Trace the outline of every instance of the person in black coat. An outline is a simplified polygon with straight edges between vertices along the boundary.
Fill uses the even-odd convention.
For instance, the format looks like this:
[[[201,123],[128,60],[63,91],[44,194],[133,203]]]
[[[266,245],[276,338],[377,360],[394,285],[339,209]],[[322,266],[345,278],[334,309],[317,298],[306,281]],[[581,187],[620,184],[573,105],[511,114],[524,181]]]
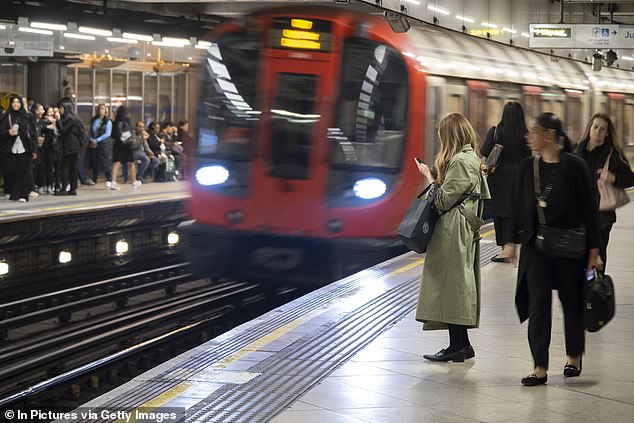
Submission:
[[[10,107],[0,120],[0,155],[2,162],[1,166],[4,180],[4,193],[9,196],[9,200],[27,202],[33,183],[32,162],[37,156],[34,122],[31,116],[24,107],[23,99],[17,96],[12,96],[9,101]]]
[[[491,259],[495,262],[508,262],[514,248],[513,237],[510,225],[510,217],[514,194],[513,189],[518,174],[520,161],[531,155],[525,138],[528,131],[526,126],[524,112],[520,103],[516,101],[510,101],[505,104],[500,122],[488,131],[480,153],[487,158],[496,144],[500,144],[504,147],[494,171],[490,172],[487,179],[492,197],[485,205],[485,215],[493,217],[497,245],[503,247],[501,253]]]
[[[608,177],[615,187],[626,188],[632,186],[634,182],[634,177],[629,163],[622,149],[616,142],[616,128],[608,115],[601,113],[596,113],[589,121],[583,138],[576,148],[574,152],[585,160],[593,177],[593,182],[592,186],[596,197],[598,207],[600,199],[596,181],[599,177],[609,155],[610,159],[608,166]],[[612,227],[616,220],[616,214],[614,210],[599,211],[600,237],[600,253],[604,266],[607,264],[607,248]]]
[[[515,241],[522,244],[519,266],[515,302],[521,322],[529,318],[528,339],[534,362],[534,372],[520,381],[524,386],[543,385],[547,380],[552,320],[552,290],[557,288],[563,311],[567,362],[564,367],[564,377],[580,376],[581,370],[581,358],[585,344],[585,335],[583,322],[585,278],[584,271],[600,267],[598,215],[588,168],[582,159],[570,153],[570,141],[562,129],[561,120],[551,113],[542,113],[529,128],[528,145],[532,151],[539,154],[521,162],[516,186],[512,220]],[[586,254],[580,258],[569,258],[555,257],[537,249],[535,242],[539,219],[537,211],[538,203],[542,208],[547,226],[567,229],[584,228],[586,233]],[[534,186],[534,165],[539,170],[539,203]]]
[[[116,181],[121,165],[127,163],[130,180],[133,181],[133,188],[137,188],[140,184],[136,179],[136,168],[133,156],[133,150],[131,147],[133,143],[133,128],[129,118],[126,105],[121,105],[117,110],[115,120],[113,124],[112,137],[114,141],[112,159],[113,163],[112,170],[112,180],[111,189],[118,191],[119,187]]]
[[[82,142],[80,125],[82,124],[78,117],[73,112],[72,101],[68,98],[64,98],[59,102],[59,107],[61,118],[56,122],[62,149],[62,172],[61,179],[62,185],[61,190],[56,192],[55,195],[77,195],[78,165],[78,155],[80,151]],[[67,185],[70,185],[70,191],[66,191]]]

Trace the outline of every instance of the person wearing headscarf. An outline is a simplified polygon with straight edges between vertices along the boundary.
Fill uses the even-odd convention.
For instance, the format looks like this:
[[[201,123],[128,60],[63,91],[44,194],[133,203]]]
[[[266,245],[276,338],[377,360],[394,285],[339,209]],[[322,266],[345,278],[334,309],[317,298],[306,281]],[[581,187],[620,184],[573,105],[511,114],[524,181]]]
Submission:
[[[0,120],[0,157],[4,183],[4,192],[10,200],[24,202],[28,201],[33,182],[32,163],[37,154],[37,150],[33,120],[25,108],[22,98],[18,96],[11,96],[9,102],[9,108]]]
[[[82,124],[78,117],[74,114],[72,102],[70,98],[65,97],[59,102],[60,119],[56,123],[62,148],[62,176],[61,174],[62,185],[61,190],[55,193],[55,195],[77,195],[78,163],[78,156],[81,146],[81,130],[80,126]],[[67,185],[70,185],[70,191],[66,191]]]
[[[133,181],[133,188],[138,188],[141,182],[136,180],[136,169],[133,156],[133,150],[132,145],[135,141],[132,125],[128,115],[127,106],[123,105],[118,108],[113,126],[112,137],[114,139],[112,161],[113,161],[112,172],[112,182],[111,189],[118,191],[119,187],[116,181],[118,174],[122,164],[127,164],[130,180]]]

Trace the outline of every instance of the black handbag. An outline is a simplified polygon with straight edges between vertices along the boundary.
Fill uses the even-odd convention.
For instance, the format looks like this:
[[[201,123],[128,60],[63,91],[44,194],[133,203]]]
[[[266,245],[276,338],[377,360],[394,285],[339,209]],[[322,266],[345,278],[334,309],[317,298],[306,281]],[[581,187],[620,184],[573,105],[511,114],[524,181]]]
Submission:
[[[437,221],[442,213],[438,211],[434,203],[438,188],[434,189],[425,199],[425,193],[433,186],[430,185],[419,195],[415,198],[408,209],[397,230],[397,234],[399,238],[409,249],[418,253],[425,253],[430,240]],[[468,193],[463,194],[463,198],[459,200],[444,213],[459,205],[468,198],[474,196],[479,199],[480,194],[472,194],[475,189],[479,184],[479,180],[471,189]]]
[[[588,281],[584,314],[584,327],[590,332],[596,332],[605,326],[613,317],[615,313],[615,303],[614,286],[612,278],[608,275],[597,272],[592,280]]]
[[[586,241],[586,235],[584,231],[580,229],[566,229],[546,225],[544,213],[543,209],[547,206],[547,199],[553,187],[556,175],[555,173],[542,193],[540,193],[539,172],[539,157],[535,156],[533,160],[534,187],[536,198],[536,203],[538,219],[539,223],[535,237],[534,244],[536,249],[554,257],[565,258],[582,258],[587,254]]]
[[[485,168],[487,169],[487,173],[491,174],[495,172],[501,155],[504,148],[503,144],[497,144],[497,128],[493,126],[494,130],[494,141],[495,143],[491,151],[484,162]]]
[[[434,204],[437,190],[433,190],[427,199],[425,195],[432,185],[430,185],[419,195],[413,200],[401,222],[397,230],[397,234],[399,238],[409,249],[418,253],[424,253],[431,238],[435,225],[440,216],[440,214]]]

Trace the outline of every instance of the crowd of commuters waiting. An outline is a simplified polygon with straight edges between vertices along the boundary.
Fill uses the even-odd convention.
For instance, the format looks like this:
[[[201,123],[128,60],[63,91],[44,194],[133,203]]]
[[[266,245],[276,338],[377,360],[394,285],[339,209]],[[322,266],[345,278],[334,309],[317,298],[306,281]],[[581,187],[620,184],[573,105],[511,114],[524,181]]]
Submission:
[[[24,202],[41,194],[64,195],[77,195],[77,185],[97,185],[102,171],[106,188],[112,190],[121,189],[117,180],[121,176],[123,183],[130,183],[133,189],[138,189],[146,181],[166,182],[185,178],[187,173],[185,147],[189,145],[188,121],[180,121],[177,126],[170,122],[161,123],[151,122],[147,129],[143,120],[132,124],[124,105],[117,108],[114,120],[109,117],[107,105],[98,104],[95,115],[87,125],[74,113],[74,105],[71,97],[63,97],[56,106],[47,106],[37,103],[29,105],[23,97],[11,96],[7,110],[0,110],[0,168],[2,175],[4,196],[10,200]],[[86,166],[90,166],[90,174]]]
[[[597,270],[605,270],[609,235],[616,218],[615,209],[600,209],[601,194],[597,182],[599,178],[621,189],[634,185],[634,176],[623,150],[616,141],[616,130],[609,115],[597,113],[588,122],[583,139],[574,147],[564,130],[562,120],[552,113],[542,113],[526,123],[521,105],[516,101],[505,105],[500,123],[490,129],[479,153],[487,158],[497,144],[503,147],[494,169],[480,166],[475,132],[466,118],[454,113],[444,118],[437,127],[441,148],[432,170],[424,163],[416,162],[419,172],[431,186],[428,194],[441,214],[428,245],[416,316],[426,330],[447,329],[450,345],[434,354],[424,354],[425,359],[438,362],[461,362],[476,357],[466,330],[479,327],[480,307],[480,282],[478,245],[479,233],[470,226],[470,217],[483,215],[478,202],[491,198],[486,207],[489,216],[493,217],[497,243],[502,249],[491,261],[518,265],[515,304],[521,322],[528,320],[528,342],[533,361],[533,372],[520,380],[525,387],[547,384],[552,321],[552,291],[556,290],[563,308],[565,348],[564,377],[580,377],[585,343],[584,313],[586,280]],[[551,250],[538,241],[545,238],[544,227],[555,228],[559,231],[577,231],[583,239],[574,255]],[[476,199],[470,199],[467,194],[477,193]],[[519,259],[516,244],[521,244]]]

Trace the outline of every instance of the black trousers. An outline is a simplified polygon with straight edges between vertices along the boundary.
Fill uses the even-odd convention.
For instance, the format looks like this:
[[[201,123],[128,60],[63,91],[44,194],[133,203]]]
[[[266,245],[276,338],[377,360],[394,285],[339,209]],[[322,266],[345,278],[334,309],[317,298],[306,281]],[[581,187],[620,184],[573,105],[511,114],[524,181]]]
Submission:
[[[493,219],[496,239],[496,245],[501,246],[513,242],[513,230],[510,217],[494,217]]]
[[[76,191],[77,187],[78,177],[78,161],[79,157],[77,153],[72,154],[67,154],[63,156],[62,161],[62,173],[61,177],[62,181],[62,191],[65,190],[67,185],[70,184],[70,191]]]
[[[14,155],[10,153],[5,153],[0,156],[0,167],[2,172],[3,180],[3,188],[4,194],[11,194],[15,180],[16,165]]]
[[[609,241],[610,233],[614,223],[604,223],[600,229],[600,244],[599,249],[600,249],[599,253],[602,260],[604,264],[604,270],[607,266],[607,249]]]
[[[104,169],[105,176],[107,181],[112,181],[112,177],[111,173],[112,167],[112,138],[108,138],[98,143],[96,148],[88,148],[87,153],[92,171],[92,178],[94,182],[97,182],[98,174],[100,167]]]
[[[541,367],[548,368],[552,321],[552,290],[556,288],[563,308],[566,354],[570,356],[578,356],[583,353],[585,344],[585,334],[583,322],[584,298],[585,291],[584,268],[587,263],[586,258],[578,259],[553,258],[535,249],[532,244],[522,246],[525,261],[529,262],[527,266],[526,274],[529,294],[529,314],[528,339],[535,367]]]
[[[10,194],[10,200],[18,200],[22,198],[28,201],[30,192],[33,185],[32,152],[26,152],[21,154],[12,154],[15,165],[14,179]]]

